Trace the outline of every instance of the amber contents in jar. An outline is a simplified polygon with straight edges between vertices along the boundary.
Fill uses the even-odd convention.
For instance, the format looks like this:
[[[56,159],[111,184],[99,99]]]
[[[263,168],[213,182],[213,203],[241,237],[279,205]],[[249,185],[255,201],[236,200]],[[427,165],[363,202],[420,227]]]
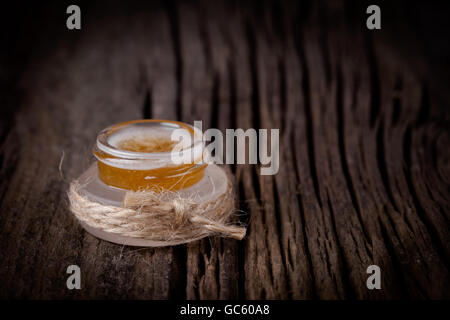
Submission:
[[[98,177],[107,185],[134,191],[147,189],[158,190],[177,190],[189,187],[200,181],[203,177],[207,164],[202,163],[202,154],[191,163],[178,165],[171,163],[170,154],[177,142],[170,139],[170,133],[175,129],[184,129],[192,135],[192,145],[186,146],[186,151],[191,151],[195,148],[201,147],[198,132],[194,132],[194,128],[181,122],[162,120],[138,120],[119,124],[106,129],[99,134],[94,154],[98,160]]]
[[[118,148],[122,150],[132,151],[137,152],[168,152],[172,151],[176,143],[170,140],[153,138],[144,138],[134,137],[132,138],[123,140],[118,142]]]

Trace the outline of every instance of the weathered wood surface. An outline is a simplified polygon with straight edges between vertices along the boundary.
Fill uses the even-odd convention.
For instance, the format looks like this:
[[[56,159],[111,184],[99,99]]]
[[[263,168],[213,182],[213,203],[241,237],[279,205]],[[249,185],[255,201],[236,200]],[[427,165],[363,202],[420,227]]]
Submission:
[[[202,1],[122,5],[115,3],[82,5],[82,31],[68,31],[65,27],[65,8],[59,4],[51,7],[14,8],[21,13],[21,24],[6,15],[2,26],[0,162],[0,298],[134,298],[139,299],[176,298],[199,299],[330,299],[449,298],[450,214],[449,194],[450,174],[448,95],[436,74],[449,74],[433,67],[414,45],[423,41],[416,29],[396,29],[398,33],[386,31],[395,25],[384,24],[382,32],[365,30],[365,6],[345,1],[280,3],[268,1],[252,3]],[[204,128],[281,128],[280,171],[276,176],[260,176],[257,166],[237,165],[226,167],[234,179],[239,208],[249,214],[240,219],[249,223],[248,236],[242,241],[214,238],[171,248],[147,249],[126,247],[101,241],[86,233],[69,214],[66,193],[68,183],[92,163],[91,147],[98,131],[113,123],[144,117],[174,119],[190,123],[202,119]],[[82,269],[82,290],[66,289],[66,268],[75,263]],[[368,290],[366,268],[374,263],[382,269],[382,290]],[[419,35],[415,42],[405,38]]]

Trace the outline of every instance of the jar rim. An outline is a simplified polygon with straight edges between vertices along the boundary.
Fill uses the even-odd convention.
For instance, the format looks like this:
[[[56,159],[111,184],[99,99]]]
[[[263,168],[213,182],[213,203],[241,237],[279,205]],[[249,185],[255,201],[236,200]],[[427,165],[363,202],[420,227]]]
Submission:
[[[141,119],[139,120],[135,120],[118,123],[110,126],[104,129],[97,135],[96,144],[96,149],[101,152],[117,158],[133,160],[133,159],[148,160],[170,160],[173,151],[161,152],[145,152],[125,150],[111,144],[109,140],[112,135],[123,130],[132,125],[150,123],[160,124],[163,127],[169,127],[175,129],[185,129],[191,133],[192,140],[191,141],[191,145],[178,151],[181,154],[195,152],[195,149],[199,148],[203,149],[204,143],[202,137],[202,133],[200,129],[188,124],[178,121],[158,119]],[[98,157],[96,154],[97,159],[101,161]]]

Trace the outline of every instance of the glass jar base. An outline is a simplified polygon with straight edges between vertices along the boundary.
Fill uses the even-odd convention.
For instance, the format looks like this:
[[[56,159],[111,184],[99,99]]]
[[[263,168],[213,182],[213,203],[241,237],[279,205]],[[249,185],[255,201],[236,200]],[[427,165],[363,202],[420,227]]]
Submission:
[[[204,177],[196,184],[187,188],[177,191],[177,196],[186,197],[200,204],[206,202],[216,199],[227,191],[228,183],[228,178],[224,170],[216,165],[209,165],[205,170]],[[78,179],[81,186],[80,193],[84,195],[90,200],[106,205],[121,206],[127,190],[109,186],[104,183],[98,178],[97,165],[94,163],[91,167],[82,174]],[[159,247],[168,245],[165,242],[122,236],[118,234],[107,232],[100,229],[94,228],[81,221],[80,222],[84,229],[95,237],[114,243],[133,246],[148,247]],[[195,239],[190,239],[190,241],[201,239]]]

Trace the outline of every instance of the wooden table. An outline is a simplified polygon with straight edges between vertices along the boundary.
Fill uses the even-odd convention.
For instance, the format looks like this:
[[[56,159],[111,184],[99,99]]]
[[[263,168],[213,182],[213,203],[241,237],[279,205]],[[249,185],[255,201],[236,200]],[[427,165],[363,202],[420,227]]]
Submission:
[[[448,70],[440,45],[424,29],[448,35],[436,27],[446,15],[437,8],[413,6],[407,12],[397,6],[383,8],[382,30],[367,31],[364,4],[344,1],[274,2],[205,1],[133,3],[126,7],[118,2],[82,4],[82,30],[67,31],[65,7],[58,3],[51,6],[18,4],[10,10],[2,10],[0,166],[0,298],[71,298],[304,299],[337,299],[450,298],[449,264],[450,250],[449,215],[450,156]],[[212,238],[185,245],[163,248],[134,248],[103,242],[86,233],[68,212],[67,185],[94,161],[91,151],[97,132],[110,124],[138,118],[174,119],[193,124],[193,120],[203,120],[203,128],[280,128],[280,171],[274,176],[259,176],[259,166],[245,165],[225,166],[234,178],[239,209],[247,213],[239,219],[249,224],[248,235],[243,241]],[[66,289],[67,267],[73,263],[81,267],[82,290]],[[377,265],[381,268],[382,290],[370,290],[366,288],[367,266]]]

